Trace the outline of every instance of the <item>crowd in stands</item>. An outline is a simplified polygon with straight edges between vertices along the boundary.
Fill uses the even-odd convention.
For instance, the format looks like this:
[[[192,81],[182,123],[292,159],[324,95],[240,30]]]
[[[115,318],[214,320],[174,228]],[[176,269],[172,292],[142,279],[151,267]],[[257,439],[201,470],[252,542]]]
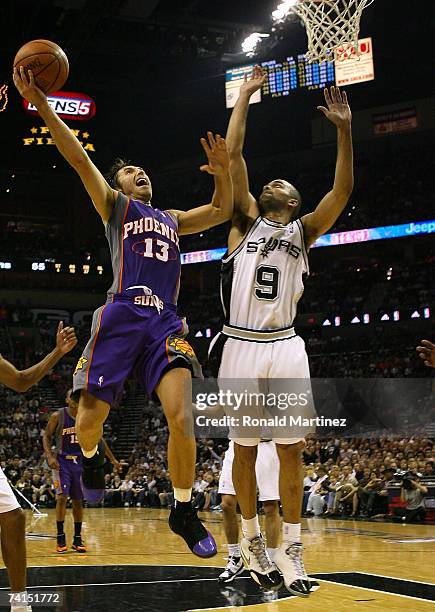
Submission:
[[[404,501],[413,495],[406,492],[418,490],[418,484],[422,481],[435,481],[435,461],[433,441],[426,438],[401,439],[397,438],[362,439],[343,439],[338,446],[337,441],[331,438],[327,440],[309,440],[303,454],[305,465],[303,511],[306,516],[344,516],[367,518],[376,517],[385,518],[388,514],[388,488],[392,482],[398,480],[397,473],[411,473],[412,485],[401,494]],[[424,500],[419,498],[420,520],[425,517]]]

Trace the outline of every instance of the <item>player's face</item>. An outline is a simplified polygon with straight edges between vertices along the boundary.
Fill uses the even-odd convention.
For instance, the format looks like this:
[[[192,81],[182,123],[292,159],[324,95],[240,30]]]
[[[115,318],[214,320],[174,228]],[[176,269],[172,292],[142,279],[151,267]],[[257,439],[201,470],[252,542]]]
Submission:
[[[149,177],[141,167],[131,166],[125,166],[119,170],[116,176],[116,180],[121,187],[123,193],[134,198],[144,202],[150,202],[152,197],[152,185]]]
[[[283,179],[276,179],[265,185],[264,186],[259,198],[259,206],[262,214],[267,214],[267,212],[284,212],[288,210],[297,203],[291,196],[292,188],[291,184],[287,181]]]

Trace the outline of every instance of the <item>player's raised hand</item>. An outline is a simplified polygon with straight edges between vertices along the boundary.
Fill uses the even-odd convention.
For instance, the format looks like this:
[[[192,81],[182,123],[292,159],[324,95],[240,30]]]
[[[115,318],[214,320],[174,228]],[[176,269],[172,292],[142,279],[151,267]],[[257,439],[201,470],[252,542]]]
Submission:
[[[247,74],[244,75],[244,82],[241,86],[240,93],[245,93],[250,96],[262,87],[266,79],[266,75],[260,66],[256,65],[253,69],[251,76],[248,78]]]
[[[229,173],[229,166],[230,162],[225,140],[218,134],[214,137],[212,132],[207,132],[208,142],[205,138],[201,138],[201,143],[208,160],[208,164],[200,166],[200,170],[217,176]]]
[[[338,87],[331,86],[329,92],[326,87],[324,90],[325,101],[328,107],[318,106],[317,109],[323,112],[324,115],[338,128],[349,126],[351,122],[352,116],[345,91],[341,92]]]
[[[425,365],[429,367],[435,368],[435,344],[427,340],[422,340],[421,345],[416,347],[417,352],[419,356],[424,362]]]
[[[43,91],[38,88],[34,80],[33,72],[31,70],[25,71],[24,67],[20,66],[19,69],[14,67],[13,74],[13,81],[21,96],[37,107],[47,101],[47,98]]]
[[[77,338],[73,327],[63,327],[63,321],[60,321],[58,326],[56,338],[56,347],[61,353],[63,355],[71,351],[77,344]]]

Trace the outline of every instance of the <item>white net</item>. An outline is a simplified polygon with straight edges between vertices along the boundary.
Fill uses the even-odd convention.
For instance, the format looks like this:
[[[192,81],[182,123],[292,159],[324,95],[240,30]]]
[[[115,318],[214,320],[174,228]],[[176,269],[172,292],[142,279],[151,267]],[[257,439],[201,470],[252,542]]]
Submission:
[[[351,54],[355,57],[359,56],[358,45],[358,38],[362,11],[375,0],[299,0],[290,9],[304,21],[308,38],[308,47],[307,58],[309,62],[318,61],[331,61],[344,59]]]

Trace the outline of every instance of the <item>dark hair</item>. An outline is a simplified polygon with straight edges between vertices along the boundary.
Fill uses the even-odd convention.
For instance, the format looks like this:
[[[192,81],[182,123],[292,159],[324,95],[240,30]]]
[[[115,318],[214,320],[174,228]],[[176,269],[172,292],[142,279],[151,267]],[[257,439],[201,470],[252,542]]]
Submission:
[[[72,389],[69,391],[71,391],[70,398],[73,402],[78,403],[80,399],[81,391],[80,389],[76,390],[77,391],[72,391]]]
[[[122,158],[116,158],[109,170],[105,176],[108,183],[114,188],[119,188],[121,187],[117,180],[117,173],[124,167],[130,165],[130,162]]]
[[[302,205],[302,199],[301,195],[297,189],[291,185],[290,188],[290,192],[291,198],[297,200],[298,204],[294,209],[292,220],[298,219]]]

